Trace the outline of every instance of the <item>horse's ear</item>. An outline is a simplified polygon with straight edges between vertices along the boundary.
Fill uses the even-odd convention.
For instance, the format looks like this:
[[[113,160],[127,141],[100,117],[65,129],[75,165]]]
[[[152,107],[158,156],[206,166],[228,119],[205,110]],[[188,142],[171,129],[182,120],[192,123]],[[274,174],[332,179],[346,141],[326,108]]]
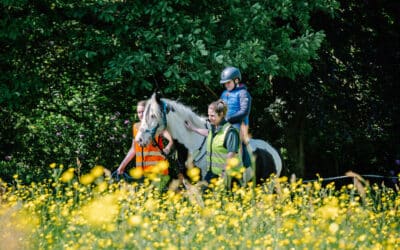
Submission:
[[[159,91],[158,91],[154,93],[153,96],[157,102],[158,103],[160,104],[161,102],[161,95]]]

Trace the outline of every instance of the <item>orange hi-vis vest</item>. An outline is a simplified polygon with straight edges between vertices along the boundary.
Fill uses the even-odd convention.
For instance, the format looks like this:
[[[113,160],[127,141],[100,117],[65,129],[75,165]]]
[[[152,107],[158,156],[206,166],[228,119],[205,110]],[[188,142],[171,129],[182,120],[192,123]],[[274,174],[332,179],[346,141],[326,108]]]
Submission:
[[[147,146],[143,147],[142,147],[137,143],[135,141],[136,161],[136,167],[143,167],[143,171],[147,172],[151,172],[152,171],[152,167],[156,165],[161,161],[165,161],[166,160],[164,156],[162,155],[161,151],[163,148],[163,144],[162,139],[159,135],[155,137],[155,143],[154,141],[150,142]],[[133,124],[133,135],[135,139],[137,133],[140,126],[140,122]],[[164,175],[168,175],[168,169],[167,169],[162,172]],[[154,144],[157,142],[158,146]]]

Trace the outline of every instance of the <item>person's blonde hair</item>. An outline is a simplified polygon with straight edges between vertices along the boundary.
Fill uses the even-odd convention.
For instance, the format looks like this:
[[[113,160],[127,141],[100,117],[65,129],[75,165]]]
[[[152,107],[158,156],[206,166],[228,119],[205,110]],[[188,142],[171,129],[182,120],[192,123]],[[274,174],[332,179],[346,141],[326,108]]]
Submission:
[[[138,101],[137,105],[138,106],[136,107],[141,106],[145,107],[147,103],[147,100],[140,100],[142,101]]]

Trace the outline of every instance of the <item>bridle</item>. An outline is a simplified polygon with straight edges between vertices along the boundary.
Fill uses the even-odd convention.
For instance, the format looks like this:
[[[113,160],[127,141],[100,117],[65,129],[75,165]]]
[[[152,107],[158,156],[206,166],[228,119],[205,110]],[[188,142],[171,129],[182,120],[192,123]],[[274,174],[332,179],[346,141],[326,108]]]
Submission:
[[[154,145],[158,148],[161,154],[167,159],[169,158],[164,152],[159,145],[155,138],[156,133],[159,127],[164,127],[164,129],[167,125],[167,118],[166,116],[169,111],[173,110],[172,108],[168,106],[165,102],[161,101],[161,111],[162,123],[157,123],[157,124],[154,128],[150,129],[145,129],[144,132],[146,133],[150,133],[151,140],[153,144]]]
[[[162,120],[162,124],[158,123],[157,124],[154,128],[150,129],[145,129],[144,132],[146,133],[150,133],[150,135],[154,142],[155,138],[154,140],[157,131],[160,126],[161,128],[161,126],[165,128],[167,125],[167,116],[166,118],[167,113],[172,110],[165,102],[161,101],[161,107],[162,105],[161,112]]]

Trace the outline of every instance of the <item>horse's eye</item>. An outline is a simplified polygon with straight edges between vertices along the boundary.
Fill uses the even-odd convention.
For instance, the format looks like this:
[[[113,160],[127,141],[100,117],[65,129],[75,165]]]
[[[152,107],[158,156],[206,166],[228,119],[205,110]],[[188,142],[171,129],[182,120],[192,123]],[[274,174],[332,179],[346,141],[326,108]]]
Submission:
[[[153,113],[151,116],[152,119],[155,119],[156,117]]]

